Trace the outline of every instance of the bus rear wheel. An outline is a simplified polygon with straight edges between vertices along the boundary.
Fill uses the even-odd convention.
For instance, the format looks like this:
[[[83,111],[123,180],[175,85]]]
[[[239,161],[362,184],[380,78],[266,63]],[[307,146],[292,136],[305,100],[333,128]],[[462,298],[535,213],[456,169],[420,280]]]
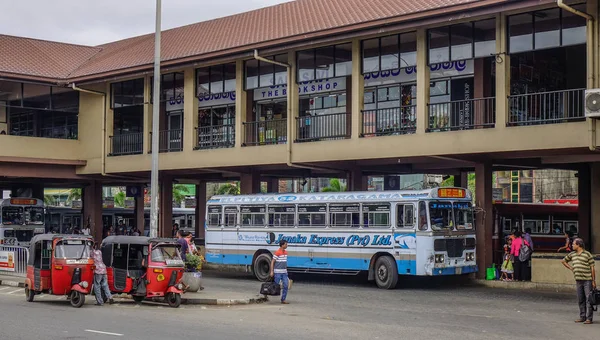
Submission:
[[[260,281],[266,282],[270,277],[270,269],[272,257],[269,253],[264,253],[257,256],[254,261],[253,266],[253,272],[256,278]]]
[[[395,262],[391,257],[387,256],[383,256],[378,258],[375,264],[374,271],[375,280],[378,287],[384,289],[393,289],[396,287],[398,280],[398,275],[397,266]]]

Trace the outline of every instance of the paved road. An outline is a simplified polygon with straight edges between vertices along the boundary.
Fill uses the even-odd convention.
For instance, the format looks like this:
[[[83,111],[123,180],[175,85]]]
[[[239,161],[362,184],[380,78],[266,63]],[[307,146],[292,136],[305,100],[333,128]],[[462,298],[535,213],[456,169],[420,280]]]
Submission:
[[[182,306],[179,310],[153,304],[137,305],[127,300],[113,306],[95,307],[90,300],[82,309],[73,309],[62,299],[55,297],[36,297],[36,302],[27,304],[21,291],[11,287],[0,287],[0,339],[14,340],[57,339],[161,339],[194,337],[205,339],[387,339],[504,339],[517,337],[521,339],[563,339],[567,337],[593,339],[597,337],[600,325],[585,326],[573,323],[578,311],[572,296],[564,295],[496,290],[466,286],[458,282],[414,280],[402,284],[400,289],[389,291],[379,290],[359,279],[346,280],[317,277],[297,277],[289,297],[290,305],[282,306],[275,300],[259,305],[223,307]],[[209,274],[204,283],[208,290],[213,285],[254,294],[260,283],[242,274]],[[111,335],[97,332],[116,333]]]

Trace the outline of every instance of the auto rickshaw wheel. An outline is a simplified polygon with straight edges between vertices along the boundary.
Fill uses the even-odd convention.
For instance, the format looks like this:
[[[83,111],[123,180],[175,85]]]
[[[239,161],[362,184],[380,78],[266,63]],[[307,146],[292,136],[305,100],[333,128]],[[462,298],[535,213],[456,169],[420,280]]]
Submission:
[[[80,308],[85,302],[85,295],[77,291],[73,290],[70,295],[70,302],[72,306],[76,308]]]
[[[173,308],[177,308],[180,306],[181,302],[181,296],[180,294],[172,293],[168,293],[165,298],[165,299],[169,306]]]
[[[140,303],[144,301],[145,297],[146,296],[137,296],[133,295],[132,297],[133,299],[136,303]]]
[[[29,302],[33,302],[34,300],[35,292],[27,287],[25,288],[25,292],[26,300]]]

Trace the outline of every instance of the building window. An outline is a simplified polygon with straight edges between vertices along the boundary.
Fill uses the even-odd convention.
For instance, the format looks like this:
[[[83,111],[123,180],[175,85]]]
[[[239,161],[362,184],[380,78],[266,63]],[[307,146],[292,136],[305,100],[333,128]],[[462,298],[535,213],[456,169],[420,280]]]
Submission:
[[[253,59],[251,60],[245,61],[245,89],[248,90],[267,87],[275,85],[282,85],[287,84],[287,67]],[[268,57],[265,59],[273,60],[277,62],[287,64],[288,62],[287,53]]]
[[[143,105],[144,101],[144,79],[142,78],[126,81],[111,84],[111,109],[120,108],[130,106]]]
[[[298,79],[298,83],[309,81],[339,77],[351,75],[352,71],[352,43],[324,47],[297,52]]]
[[[508,17],[509,53],[516,53],[573,45],[586,44],[586,19],[561,9],[556,8],[550,9],[515,15]],[[586,4],[581,4],[572,6],[576,9],[585,12],[586,8]]]
[[[416,56],[416,32],[410,32],[401,34],[366,40],[362,42],[363,63],[362,66],[363,74],[368,73],[377,72],[385,70],[391,70],[414,66],[416,66],[417,59]]]
[[[183,98],[184,92],[184,72],[175,72],[161,75],[160,96],[160,102],[174,101],[174,100]],[[151,88],[150,95],[152,104],[153,103],[154,89],[154,84],[153,77],[151,77]]]
[[[198,97],[204,96],[207,94],[218,94],[236,91],[236,63],[229,63],[221,65],[196,69],[196,93]]]
[[[429,64],[435,64],[452,61],[457,61],[489,56],[495,53],[495,19],[489,19],[480,21],[464,23],[431,29],[428,31],[429,53]]]

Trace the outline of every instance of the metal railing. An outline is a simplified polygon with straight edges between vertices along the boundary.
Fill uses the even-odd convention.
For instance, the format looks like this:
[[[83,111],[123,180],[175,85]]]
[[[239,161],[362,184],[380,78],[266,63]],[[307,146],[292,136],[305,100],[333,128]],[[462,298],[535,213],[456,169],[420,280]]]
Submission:
[[[109,137],[110,143],[109,155],[112,156],[126,155],[141,154],[143,151],[143,132],[136,132],[134,133],[129,133],[112,136]]]
[[[183,150],[183,129],[174,129],[172,130],[167,130],[159,131],[159,153],[172,152],[178,152]],[[152,151],[152,132],[150,132],[149,137],[149,153],[153,152]]]
[[[285,144],[287,140],[287,119],[275,119],[277,120],[245,122],[243,123],[244,129],[244,145],[249,146],[276,144]]]
[[[495,97],[489,97],[487,98],[479,98],[453,101],[449,102],[429,104],[429,117],[428,132],[464,130],[479,128],[491,128],[495,126]]]
[[[296,142],[305,142],[329,140],[343,139],[350,138],[351,133],[349,124],[351,120],[350,113],[342,113],[320,114],[314,114],[298,117],[296,117],[297,137]]]
[[[229,124],[227,125],[207,126],[197,127],[197,144],[196,149],[206,149],[227,148],[235,147],[235,124]]]
[[[392,135],[411,134],[416,132],[416,105],[409,106],[384,108],[369,110],[363,110],[361,120],[362,118],[361,127],[362,127],[361,136],[379,136]]]
[[[6,257],[7,265],[0,268],[0,275],[16,276],[21,277],[25,277],[27,272],[27,265],[29,254],[29,250],[27,247],[17,246],[12,246],[0,245],[0,253]]]
[[[509,105],[509,115],[507,125],[512,126],[528,125],[551,124],[585,119],[585,89],[572,89],[567,90],[514,95],[508,97]]]

